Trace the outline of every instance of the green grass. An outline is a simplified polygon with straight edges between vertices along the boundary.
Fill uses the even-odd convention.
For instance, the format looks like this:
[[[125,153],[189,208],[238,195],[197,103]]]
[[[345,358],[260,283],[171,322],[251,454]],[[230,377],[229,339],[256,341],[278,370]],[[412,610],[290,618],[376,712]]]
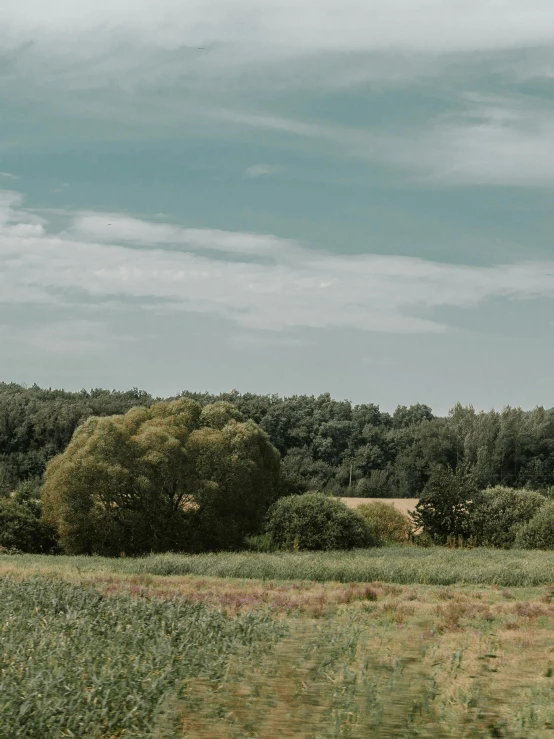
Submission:
[[[89,557],[4,556],[0,558],[0,738],[12,739],[385,739],[504,737],[508,739],[547,739],[554,736],[554,587],[554,554],[543,552],[393,548],[345,553],[170,555],[118,560]]]
[[[192,555],[157,555],[136,559],[110,559],[91,557],[49,557],[32,555],[0,556],[0,568],[14,566],[39,571],[45,567],[53,571],[71,569],[77,572],[103,571],[124,574],[189,575],[246,578],[265,580],[301,580],[351,582],[369,582],[380,581],[402,584],[449,585],[459,583],[512,587],[535,586],[554,583],[554,552],[486,549],[452,550],[437,547],[428,549],[408,546],[400,546],[346,552],[257,553],[251,552]]]
[[[105,596],[88,586],[77,586],[61,580],[34,577],[29,580],[17,582],[10,578],[0,580],[0,736],[11,739],[59,739],[63,737],[94,739],[108,737],[146,737],[156,721],[168,696],[185,680],[193,678],[222,679],[231,656],[241,650],[247,655],[257,648],[268,649],[284,627],[263,614],[246,613],[229,619],[216,609],[181,599],[147,601],[118,595]]]

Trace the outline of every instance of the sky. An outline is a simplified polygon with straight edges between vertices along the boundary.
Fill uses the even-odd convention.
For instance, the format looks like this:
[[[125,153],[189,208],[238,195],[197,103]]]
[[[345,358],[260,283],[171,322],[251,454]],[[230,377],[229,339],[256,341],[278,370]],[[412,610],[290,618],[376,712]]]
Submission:
[[[139,387],[161,397],[189,390],[331,395],[392,410],[399,404],[426,403],[442,415],[457,402],[483,408],[554,406],[554,4],[549,0],[256,0],[5,0],[0,5],[0,380],[68,389]]]

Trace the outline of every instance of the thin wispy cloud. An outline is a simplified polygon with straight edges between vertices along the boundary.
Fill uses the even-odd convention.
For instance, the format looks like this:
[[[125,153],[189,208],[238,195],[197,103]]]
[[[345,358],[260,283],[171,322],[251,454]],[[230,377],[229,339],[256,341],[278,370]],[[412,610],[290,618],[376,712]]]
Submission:
[[[206,114],[237,125],[273,131],[323,142],[334,147],[348,157],[367,161],[392,165],[406,170],[408,179],[429,185],[488,184],[508,186],[538,186],[554,184],[554,147],[550,144],[554,136],[554,106],[534,103],[525,99],[465,94],[465,109],[431,120],[428,129],[395,135],[347,126],[309,123],[304,121],[243,111],[209,110]]]
[[[389,151],[391,162],[395,159],[404,166],[412,165],[429,174],[428,182],[443,185],[469,184],[511,186],[554,186],[554,149],[551,144],[554,134],[554,106],[537,102],[525,97],[509,98],[498,96],[466,95],[467,107],[462,113],[446,115],[432,123],[429,130],[417,135],[413,146],[405,141],[400,143],[395,153]]]
[[[210,4],[197,0],[142,0],[139,13],[133,0],[97,0],[83,13],[81,8],[65,0],[52,0],[46,5],[38,0],[4,0],[0,13],[1,24],[13,35],[42,33],[81,39],[80,34],[101,28],[105,32],[125,32],[147,44],[171,47],[186,45],[196,49],[199,45],[219,42],[240,43],[256,38],[258,43],[291,48],[419,48],[449,51],[515,47],[547,42],[554,39],[554,9],[548,0],[531,0],[523,5],[517,0],[500,0],[496,2],[444,0],[341,0],[307,0],[300,5],[294,0],[266,0],[261,4],[246,0],[211,0]]]
[[[3,303],[69,305],[80,293],[99,302],[131,299],[147,308],[156,300],[162,301],[163,310],[212,313],[245,328],[268,330],[341,327],[392,333],[443,332],[449,327],[433,313],[443,307],[470,308],[495,298],[525,299],[554,297],[554,262],[509,264],[486,267],[446,264],[408,257],[371,255],[341,256],[265,235],[235,233],[197,229],[192,231],[167,224],[154,224],[114,214],[109,217],[115,234],[109,239],[104,229],[105,215],[76,215],[70,227],[56,235],[22,233],[8,224],[5,214],[0,235],[0,297]],[[173,243],[204,247],[206,254],[190,251],[173,251],[165,247]],[[222,250],[234,254],[233,261],[210,254]],[[257,263],[254,256],[272,254],[269,263]],[[18,209],[12,198],[10,220]]]
[[[258,178],[278,174],[283,171],[283,167],[279,165],[257,164],[247,167],[246,175],[251,178]]]
[[[3,87],[8,100],[44,105],[66,120],[85,120],[91,131],[74,126],[74,136],[146,140],[186,135],[229,139],[258,129],[271,136],[302,138],[304,147],[316,146],[320,152],[388,167],[406,183],[439,186],[465,185],[550,186],[554,181],[554,157],[550,143],[554,129],[554,108],[531,97],[523,105],[498,95],[498,102],[469,101],[464,76],[458,90],[449,89],[449,75],[472,70],[472,80],[480,84],[484,70],[507,83],[554,75],[554,6],[545,0],[491,2],[447,0],[356,0],[295,3],[291,0],[271,0],[255,4],[250,0],[216,0],[207,4],[196,0],[142,0],[139,13],[129,0],[99,0],[84,14],[65,0],[54,0],[46,6],[36,0],[6,0],[0,8],[0,48],[4,54]],[[389,83],[400,92],[423,81],[437,82],[437,95],[452,107],[447,115],[430,110],[427,118],[411,122],[408,110],[404,120],[391,126],[358,120],[346,125],[321,112],[309,120],[305,114],[267,102],[299,89],[330,92],[359,87],[362,95],[379,94],[380,85]],[[282,169],[262,161],[244,169],[248,178],[276,176]],[[13,145],[23,146],[29,133],[16,130]]]
[[[238,89],[277,90],[298,88],[341,88],[381,80],[397,81],[439,75],[451,64],[466,63],[477,53],[488,54],[524,49],[536,56],[537,49],[549,49],[554,42],[554,7],[546,0],[533,0],[523,5],[516,0],[494,2],[446,0],[309,0],[299,5],[295,0],[266,0],[261,4],[246,0],[217,0],[207,3],[196,0],[142,0],[139,13],[131,0],[115,0],[109,3],[98,0],[84,13],[66,0],[56,0],[45,5],[37,0],[5,0],[0,8],[0,44],[7,62],[3,81],[13,94],[48,95],[51,88],[68,92],[117,90],[125,96],[178,87],[193,92],[234,92]],[[534,75],[540,74],[544,64],[534,64]],[[551,65],[544,70],[550,76]]]

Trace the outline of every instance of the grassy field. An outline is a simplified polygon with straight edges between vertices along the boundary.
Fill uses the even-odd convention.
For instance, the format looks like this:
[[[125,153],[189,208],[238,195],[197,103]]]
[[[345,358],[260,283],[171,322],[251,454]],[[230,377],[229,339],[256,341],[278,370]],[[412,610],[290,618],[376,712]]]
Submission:
[[[498,585],[508,587],[540,586],[554,583],[554,552],[523,550],[476,549],[454,550],[438,547],[426,549],[413,546],[398,546],[340,552],[255,553],[249,552],[194,555],[155,555],[134,559],[111,559],[91,557],[64,557],[33,555],[0,556],[0,574],[23,568],[29,572],[63,572],[67,570],[82,573],[102,571],[109,574],[134,575],[144,574],[175,576],[190,575],[256,579],[263,580],[309,580],[319,582],[368,582],[381,581],[400,584],[419,584],[450,585],[458,583]]]
[[[444,585],[398,584],[383,581],[321,582],[289,578],[219,577],[206,574],[160,573],[191,561],[206,568],[207,562],[253,568],[258,555],[219,555],[209,558],[153,557],[142,560],[17,556],[0,558],[0,736],[16,739],[139,739],[293,739],[342,739],[422,737],[517,737],[523,739],[554,737],[554,590],[548,586],[511,586],[461,583]],[[439,558],[458,559],[461,570],[490,557],[498,573],[503,557],[507,571],[517,560],[530,580],[541,555],[554,564],[552,556],[535,552],[530,559],[518,552],[405,550],[438,570]],[[381,552],[399,562],[403,550],[387,549]],[[306,557],[283,558],[287,571]],[[327,567],[336,555],[312,555]],[[352,555],[357,566],[365,559],[357,552]]]

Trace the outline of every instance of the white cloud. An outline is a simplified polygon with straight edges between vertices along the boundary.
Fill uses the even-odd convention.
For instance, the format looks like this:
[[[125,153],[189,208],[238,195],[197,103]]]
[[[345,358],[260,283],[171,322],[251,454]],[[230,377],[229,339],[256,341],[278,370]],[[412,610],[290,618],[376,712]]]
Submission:
[[[153,223],[127,216],[115,214],[87,213],[77,213],[72,220],[71,226],[66,232],[68,236],[80,239],[105,241],[115,243],[119,242],[146,245],[168,244],[175,245],[182,245],[198,249],[207,249],[224,252],[264,255],[282,254],[286,250],[290,250],[293,242],[270,235],[231,232],[214,229],[201,229],[185,228],[168,224]]]
[[[282,166],[276,165],[260,164],[256,164],[251,166],[247,168],[246,173],[248,177],[253,178],[257,178],[274,174],[277,174],[283,170]]]
[[[10,179],[12,180],[16,180],[19,178],[15,175],[7,172],[0,172],[0,178]]]
[[[208,92],[231,93],[236,89],[331,88],[362,84],[370,80],[405,80],[421,75],[438,76],[454,55],[538,47],[549,48],[554,42],[554,7],[549,0],[531,0],[523,5],[519,0],[328,0],[210,0],[143,0],[138,3],[127,0],[95,0],[86,10],[69,0],[4,0],[0,6],[0,49],[6,53],[3,83],[10,93],[51,100],[52,90],[116,93],[105,105],[113,114],[130,102],[126,97],[179,87],[205,96]],[[100,104],[72,97],[66,104],[72,111]],[[535,74],[540,74],[541,66],[534,65]],[[166,106],[158,96],[155,104]]]
[[[76,214],[72,227],[57,235],[29,235],[4,224],[0,231],[0,302],[69,305],[79,291],[93,299],[110,301],[130,299],[146,307],[159,300],[164,310],[214,313],[245,328],[278,330],[298,328],[351,327],[366,331],[403,332],[443,332],[448,327],[434,315],[441,307],[472,307],[491,299],[554,298],[554,263],[523,263],[485,267],[444,264],[406,257],[366,255],[348,256],[313,250],[272,236],[186,229],[166,224],[155,224],[115,214],[109,216],[118,236],[110,240],[107,233],[98,227],[106,215]],[[234,259],[227,260],[189,251],[175,251],[170,248],[174,243],[232,253]],[[251,260],[259,255],[272,257],[263,264]],[[132,249],[120,243],[141,246]]]
[[[545,103],[541,104],[526,97],[522,98],[465,94],[465,108],[460,112],[442,116],[430,122],[427,128],[410,132],[409,136],[387,134],[345,126],[307,123],[303,121],[242,111],[212,110],[206,113],[238,125],[277,131],[324,142],[333,146],[348,156],[393,165],[410,170],[418,181],[443,185],[478,184],[512,186],[542,186],[554,184],[554,107]]]
[[[372,49],[409,48],[444,51],[500,48],[534,45],[554,40],[554,8],[549,0],[529,0],[524,5],[518,0],[362,0],[266,0],[262,3],[249,0],[150,0],[96,0],[85,8],[68,0],[51,0],[46,4],[38,0],[3,0],[0,12],[0,24],[16,38],[21,34],[36,38],[42,34],[50,34],[81,41],[79,34],[95,32],[98,45],[98,33],[127,33],[145,44],[171,48],[189,44],[193,49],[218,42],[245,44],[255,38],[259,45],[301,49]]]
[[[396,150],[388,149],[387,154],[389,162],[415,167],[428,176],[428,181],[444,185],[473,184],[517,186],[546,186],[554,184],[554,107],[524,98],[506,98],[490,96],[467,95],[467,110],[462,114],[446,116],[435,121],[428,130],[416,135],[412,141],[399,141]]]

